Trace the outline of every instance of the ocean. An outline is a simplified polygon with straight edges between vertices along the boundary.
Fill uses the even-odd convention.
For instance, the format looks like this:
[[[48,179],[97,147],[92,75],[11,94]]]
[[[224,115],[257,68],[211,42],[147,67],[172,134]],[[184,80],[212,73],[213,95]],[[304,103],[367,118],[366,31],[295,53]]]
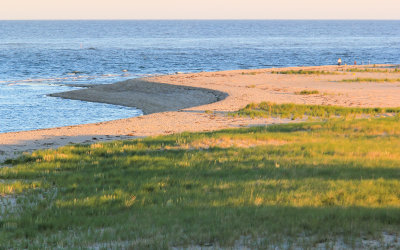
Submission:
[[[193,72],[295,66],[305,66],[335,64],[338,58],[342,58],[343,63],[352,64],[355,60],[360,64],[400,64],[400,21],[269,21],[265,20],[207,21],[184,20],[180,21],[133,21],[0,21],[0,133],[96,122],[118,119],[142,115],[141,110],[113,105],[61,99],[47,96],[46,94],[77,89],[76,84],[106,84],[133,78],[162,74],[173,74],[177,72]]]

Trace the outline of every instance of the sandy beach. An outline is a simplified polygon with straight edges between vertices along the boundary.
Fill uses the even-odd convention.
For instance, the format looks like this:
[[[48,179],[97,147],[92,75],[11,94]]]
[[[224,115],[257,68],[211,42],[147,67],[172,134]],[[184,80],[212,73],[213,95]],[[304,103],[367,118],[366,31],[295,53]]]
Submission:
[[[292,122],[291,120],[274,118],[235,118],[226,114],[239,109],[252,102],[256,103],[266,101],[281,103],[333,105],[353,107],[398,107],[400,98],[400,82],[339,82],[344,79],[352,79],[357,77],[382,79],[387,78],[400,79],[400,72],[348,72],[346,69],[372,67],[373,66],[327,66],[272,69],[242,70],[169,75],[130,80],[108,85],[100,85],[90,88],[55,94],[51,96],[73,99],[122,105],[142,109],[145,115],[133,118],[97,123],[29,131],[6,133],[0,134],[0,163],[8,158],[14,158],[22,153],[40,149],[54,148],[73,143],[88,143],[176,133],[187,131],[209,131],[227,128],[254,126]],[[333,71],[338,73],[333,75],[317,74],[306,75],[292,74],[273,74],[272,71],[295,70]],[[318,90],[320,94],[310,95],[299,95],[295,93],[304,90]],[[376,65],[380,68],[390,69],[391,65]]]

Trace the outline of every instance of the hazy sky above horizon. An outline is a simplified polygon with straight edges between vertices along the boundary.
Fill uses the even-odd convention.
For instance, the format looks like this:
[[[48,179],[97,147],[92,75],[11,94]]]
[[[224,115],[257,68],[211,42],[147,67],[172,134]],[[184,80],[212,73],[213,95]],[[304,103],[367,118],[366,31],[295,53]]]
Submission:
[[[0,20],[31,19],[396,19],[400,19],[400,0],[0,0]]]

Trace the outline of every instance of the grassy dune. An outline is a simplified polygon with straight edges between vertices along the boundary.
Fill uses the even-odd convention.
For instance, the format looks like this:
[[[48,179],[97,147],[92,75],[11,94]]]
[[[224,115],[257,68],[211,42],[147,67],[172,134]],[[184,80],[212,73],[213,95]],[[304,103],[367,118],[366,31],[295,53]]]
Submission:
[[[54,150],[38,151],[7,163],[12,165],[0,169],[0,196],[1,201],[14,199],[14,205],[7,204],[0,220],[0,245],[6,248],[41,247],[68,247],[161,248],[195,246],[248,246],[254,248],[262,248],[274,246],[289,246],[314,247],[321,243],[328,247],[331,241],[342,238],[347,245],[356,247],[361,238],[381,240],[381,233],[400,234],[400,119],[396,116],[388,118],[341,120],[228,130],[206,133],[187,133],[134,140],[86,145],[73,145]]]
[[[400,113],[400,108],[355,108],[335,106],[308,105],[288,104],[279,104],[268,102],[263,102],[258,104],[254,103],[248,105],[244,108],[236,112],[231,113],[231,115],[236,116],[265,117],[276,117],[296,119],[305,117],[316,118],[320,118],[324,119],[342,117],[353,117],[363,115],[373,116],[387,113],[396,114]]]

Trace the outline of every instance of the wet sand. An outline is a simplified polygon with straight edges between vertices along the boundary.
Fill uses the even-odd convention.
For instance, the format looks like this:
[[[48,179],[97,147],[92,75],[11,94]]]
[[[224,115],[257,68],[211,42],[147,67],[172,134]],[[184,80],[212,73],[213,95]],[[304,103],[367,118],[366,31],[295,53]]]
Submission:
[[[8,158],[13,158],[24,152],[29,152],[39,149],[54,148],[72,143],[86,143],[160,135],[190,131],[211,131],[226,128],[244,127],[293,122],[287,119],[271,118],[235,118],[227,115],[230,111],[235,111],[253,102],[269,101],[279,103],[287,103],[333,105],[355,107],[400,107],[400,82],[364,82],[344,83],[339,80],[359,77],[366,78],[400,78],[400,73],[386,72],[347,72],[346,69],[357,67],[361,68],[373,66],[319,66],[317,67],[304,67],[272,69],[243,70],[170,75],[161,76],[142,79],[135,79],[108,85],[100,85],[90,88],[55,94],[51,96],[97,102],[101,102],[136,107],[143,110],[146,115],[138,117],[98,123],[37,130],[7,133],[0,134],[0,162]],[[272,74],[271,71],[292,70],[316,70],[335,71],[335,75]],[[295,93],[303,90],[318,90],[320,94],[310,95],[299,95]],[[383,70],[392,67],[389,65],[376,65]]]
[[[169,111],[174,111],[195,106],[199,106],[219,101],[223,99],[227,96],[224,92],[208,89],[196,87],[168,84],[164,84],[144,79],[133,79],[113,84],[99,85],[87,89],[51,94],[50,96],[70,99],[113,104],[137,108],[142,110],[144,114],[148,114]]]

